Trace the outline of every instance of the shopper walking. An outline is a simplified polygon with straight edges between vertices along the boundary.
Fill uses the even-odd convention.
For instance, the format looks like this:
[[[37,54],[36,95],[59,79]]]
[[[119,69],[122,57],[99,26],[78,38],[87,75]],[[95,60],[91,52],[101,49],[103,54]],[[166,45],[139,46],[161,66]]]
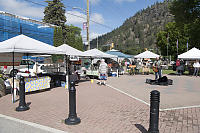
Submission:
[[[100,79],[99,84],[101,85],[105,85],[106,84],[107,76],[107,72],[108,68],[107,64],[106,64],[104,59],[102,59],[100,64],[99,67],[99,74],[100,72],[99,77],[99,81]]]
[[[196,76],[197,78],[198,74],[200,65],[198,60],[195,60],[197,61],[193,64],[194,70],[193,76]]]

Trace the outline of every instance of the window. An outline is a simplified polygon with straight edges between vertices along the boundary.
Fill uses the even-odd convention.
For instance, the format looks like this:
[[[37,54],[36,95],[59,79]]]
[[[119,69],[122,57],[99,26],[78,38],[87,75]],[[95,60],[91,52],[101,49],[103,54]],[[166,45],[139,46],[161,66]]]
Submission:
[[[27,60],[22,60],[20,64],[21,65],[27,65]]]

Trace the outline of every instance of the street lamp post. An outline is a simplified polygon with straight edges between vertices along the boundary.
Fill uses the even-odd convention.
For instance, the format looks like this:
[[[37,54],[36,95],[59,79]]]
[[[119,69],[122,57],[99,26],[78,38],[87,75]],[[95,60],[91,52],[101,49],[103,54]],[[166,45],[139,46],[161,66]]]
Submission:
[[[87,18],[87,28],[86,26],[87,30],[87,46],[88,44],[87,50],[90,50],[90,45],[89,32],[89,0],[87,0],[87,10],[83,9],[79,7],[73,7],[73,9],[79,9],[83,11],[85,14],[86,12]]]

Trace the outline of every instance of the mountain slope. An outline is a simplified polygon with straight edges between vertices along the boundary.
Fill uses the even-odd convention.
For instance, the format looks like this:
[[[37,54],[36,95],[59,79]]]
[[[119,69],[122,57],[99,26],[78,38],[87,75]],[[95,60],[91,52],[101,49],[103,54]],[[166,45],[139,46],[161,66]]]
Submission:
[[[109,44],[114,43],[115,49],[118,49],[128,54],[136,54],[140,52],[145,48],[152,49],[156,49],[156,43],[155,45],[156,39],[156,35],[160,30],[164,29],[165,24],[166,24],[173,21],[173,17],[169,12],[168,5],[167,1],[162,3],[156,3],[150,7],[149,7],[138,12],[132,17],[131,17],[124,22],[123,25],[109,33],[106,34],[99,37],[98,40],[99,47],[100,47],[104,50],[106,50],[110,47],[105,47],[106,44]],[[91,42],[91,46],[92,48],[96,47],[97,41],[97,39],[93,39]]]

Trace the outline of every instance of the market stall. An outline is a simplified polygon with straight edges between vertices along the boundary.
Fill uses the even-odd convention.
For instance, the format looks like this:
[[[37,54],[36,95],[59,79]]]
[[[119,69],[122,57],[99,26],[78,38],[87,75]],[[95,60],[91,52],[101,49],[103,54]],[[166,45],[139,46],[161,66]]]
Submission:
[[[160,56],[156,54],[147,50],[133,57],[136,58],[141,58],[139,59],[144,58],[142,59],[150,58],[148,59],[153,58],[157,58]]]
[[[109,58],[113,59],[118,57],[117,56],[105,53],[97,49],[90,49],[92,50],[85,51],[84,54],[90,57],[92,61],[92,58],[99,59],[99,60],[103,58]],[[86,70],[86,76],[91,77],[98,77],[99,75],[98,67],[93,67],[93,64],[89,65],[91,66]]]
[[[141,63],[142,73],[145,74],[149,74],[150,72],[150,61],[149,63],[150,59],[155,58],[153,59],[158,58],[159,58],[159,55],[156,54],[150,51],[147,50],[133,57],[139,59],[143,59],[143,62]]]
[[[186,61],[187,62],[186,65],[190,75],[192,75],[194,71],[194,69],[193,65],[195,61],[196,60],[200,60],[200,50],[194,47],[195,48],[193,48],[186,52],[179,55],[178,54],[178,59],[181,59]]]
[[[76,68],[76,63],[73,63],[73,61],[78,61],[81,59],[78,57],[87,57],[87,55],[83,52],[70,46],[66,44],[64,44],[58,47],[57,48],[63,51],[64,51],[66,56],[65,56],[66,72],[65,70],[66,76],[66,83],[64,83],[68,85],[66,87],[70,86],[69,85],[69,80],[70,78],[68,77],[71,77],[71,80],[79,79],[79,77],[78,73],[80,73],[73,69],[72,68]],[[70,69],[71,67],[71,70],[68,69]]]
[[[0,42],[0,53],[11,53],[13,58],[13,68],[14,70],[14,66],[15,54],[18,53],[22,53],[26,55],[41,54],[65,54],[62,50],[58,49],[55,47],[50,45],[34,39],[26,36],[22,34],[15,37],[14,37],[2,42]],[[14,81],[14,77],[15,78],[13,75],[13,81]],[[13,83],[13,87],[14,86],[14,82]]]
[[[194,47],[195,48],[193,48],[186,52],[179,55],[178,56],[179,59],[188,60],[197,60],[195,59],[200,60],[200,50]]]

